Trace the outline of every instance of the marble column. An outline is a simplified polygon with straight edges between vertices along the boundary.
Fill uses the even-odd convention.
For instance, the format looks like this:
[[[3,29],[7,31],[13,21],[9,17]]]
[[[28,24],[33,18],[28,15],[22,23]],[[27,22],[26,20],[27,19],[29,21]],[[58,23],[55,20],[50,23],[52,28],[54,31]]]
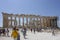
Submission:
[[[8,27],[8,16],[3,14],[3,26],[4,28]]]
[[[48,18],[48,27],[50,27],[50,18]]]
[[[47,28],[49,26],[48,23],[49,19],[48,21],[48,16],[46,20],[47,20],[46,24],[47,22]]]
[[[20,26],[20,16],[19,18],[19,28]]]
[[[52,22],[51,24],[51,18],[50,21],[50,27],[53,27],[51,26]]]
[[[28,17],[26,17],[26,22],[28,28]]]
[[[54,19],[54,27],[57,27],[57,21],[58,20]]]
[[[17,26],[17,24],[16,15],[15,18],[14,25]]]
[[[43,22],[42,28],[43,27],[44,29],[44,16],[42,20]]]
[[[41,28],[42,26],[42,21],[43,21],[41,16]]]
[[[31,26],[32,18],[32,17],[30,17],[30,24]]]
[[[46,16],[44,19],[44,25],[46,28]]]
[[[24,17],[22,17],[23,19],[23,28],[24,26]]]
[[[41,22],[41,16],[40,19],[40,27],[42,27]]]
[[[52,19],[52,27],[54,27],[54,19]]]
[[[51,25],[50,25],[52,29],[53,27],[53,19],[49,20],[51,21]]]
[[[36,23],[38,28],[38,16],[37,18],[37,22]]]
[[[12,26],[12,15],[11,17],[11,28]]]
[[[33,17],[33,23],[35,28],[36,28],[35,23],[35,17]]]
[[[53,19],[49,20],[51,21],[51,25],[49,26],[53,27]]]
[[[30,20],[29,25],[32,29],[32,17],[30,15]]]
[[[54,27],[57,27],[57,18],[55,21],[56,23],[55,24],[56,26]]]
[[[47,26],[47,17],[46,19],[46,28]]]

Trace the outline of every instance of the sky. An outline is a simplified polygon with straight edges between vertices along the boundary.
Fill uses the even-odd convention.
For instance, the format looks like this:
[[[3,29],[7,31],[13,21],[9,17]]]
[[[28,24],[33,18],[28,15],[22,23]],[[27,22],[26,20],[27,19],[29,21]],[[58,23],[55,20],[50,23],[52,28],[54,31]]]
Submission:
[[[3,25],[2,12],[5,12],[9,14],[13,13],[14,14],[31,14],[45,16],[58,16],[60,20],[60,1],[60,0],[0,0],[0,27],[4,26]],[[59,27],[60,25],[60,21],[59,19],[58,22]]]

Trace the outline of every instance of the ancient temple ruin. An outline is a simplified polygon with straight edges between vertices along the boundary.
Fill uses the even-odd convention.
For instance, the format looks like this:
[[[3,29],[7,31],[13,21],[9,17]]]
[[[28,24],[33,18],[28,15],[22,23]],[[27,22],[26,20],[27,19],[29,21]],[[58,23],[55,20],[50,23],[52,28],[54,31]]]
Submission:
[[[30,27],[35,28],[33,27],[37,28],[41,28],[40,27],[44,28],[51,27],[51,28],[55,27],[56,28],[57,27],[57,23],[58,17],[56,16],[46,16],[34,15],[22,14],[10,14],[2,12],[3,20],[3,25],[4,29],[6,27],[10,28],[8,27],[16,27],[14,26],[19,27],[25,27],[29,28]]]

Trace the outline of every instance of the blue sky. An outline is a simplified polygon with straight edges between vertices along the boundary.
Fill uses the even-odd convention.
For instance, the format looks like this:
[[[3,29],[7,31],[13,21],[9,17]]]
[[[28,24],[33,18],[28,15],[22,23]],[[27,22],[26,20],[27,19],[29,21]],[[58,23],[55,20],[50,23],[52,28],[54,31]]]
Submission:
[[[44,16],[58,16],[59,18],[60,14],[60,0],[0,0],[0,19],[1,17],[0,22],[0,26],[2,26],[2,21],[3,23],[2,19],[2,15],[1,12],[6,12],[10,14],[10,13],[17,14],[32,14]],[[60,25],[60,20],[59,23]]]

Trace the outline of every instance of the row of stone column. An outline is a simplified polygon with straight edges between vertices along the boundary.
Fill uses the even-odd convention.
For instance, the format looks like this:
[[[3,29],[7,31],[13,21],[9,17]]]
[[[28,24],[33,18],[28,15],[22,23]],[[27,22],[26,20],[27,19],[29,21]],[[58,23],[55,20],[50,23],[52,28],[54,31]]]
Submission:
[[[57,19],[52,18],[54,19],[50,18],[40,18],[40,21],[41,27],[45,28],[43,27],[52,27],[50,28],[54,27],[57,27]],[[41,19],[42,19],[42,20],[41,21]],[[42,23],[42,21],[43,21],[43,22]]]
[[[31,20],[35,20],[35,17],[26,17],[26,24],[27,24],[27,28],[29,26],[28,22],[31,22],[32,21],[34,23],[34,21]],[[14,21],[12,21],[13,19],[12,19],[12,16],[10,17],[11,20],[10,21],[11,22],[11,27],[12,27],[12,22],[14,22],[15,27],[17,25],[17,17],[15,17]],[[23,27],[24,27],[24,22],[25,20],[24,20],[24,17],[18,17],[19,20],[18,21],[19,21],[19,25],[22,25],[20,23],[21,21],[20,18],[22,18],[23,20],[22,19]],[[38,21],[39,18],[36,18],[36,19]],[[28,21],[28,19],[30,20]],[[29,18],[30,18],[30,19]],[[30,24],[31,24],[31,23]],[[32,25],[33,25],[33,24]]]
[[[12,16],[10,17],[11,21],[10,19],[11,25],[12,28],[12,22],[14,22],[14,24],[16,27],[18,23],[17,22],[17,17],[14,18],[16,19],[12,19]],[[25,22],[24,17],[20,17],[18,17],[19,25],[20,27],[21,25],[21,18],[22,18],[22,24],[24,28],[24,20]],[[28,17],[26,17],[26,23],[28,27]],[[32,20],[32,19],[33,18],[29,19]],[[15,21],[12,21],[13,20]]]
[[[57,26],[57,21],[55,19],[43,18],[44,17],[36,18],[37,19],[37,21],[39,21],[40,23],[39,25],[40,25],[40,27],[54,27],[54,26]],[[22,18],[23,20],[22,23],[23,23],[23,27],[24,27],[24,17],[19,17],[19,25],[22,25],[20,24],[20,18]],[[14,21],[14,25],[16,26],[17,25],[17,20],[15,16],[15,21]],[[26,23],[28,28],[28,17],[26,17]],[[32,19],[35,20],[35,18],[30,17],[30,22]],[[12,26],[12,21],[13,20],[11,16],[11,26]],[[38,27],[38,24],[37,27]],[[38,19],[40,19],[38,20]],[[39,20],[40,20],[40,21]],[[34,22],[34,21],[33,22]],[[38,23],[38,22],[37,22]],[[33,25],[33,24],[32,24]]]
[[[38,22],[40,22],[39,26],[40,25],[40,27],[57,27],[57,19],[56,18],[54,19],[54,18],[53,19],[52,18],[44,17],[41,16],[41,17],[24,17],[24,16],[18,17],[19,25],[22,25],[20,24],[21,22],[20,18],[22,18],[22,23],[24,28],[24,22],[25,21],[24,18],[26,18],[26,23],[28,28],[28,27],[30,24],[28,24],[29,22],[33,20],[37,20],[38,22],[36,22],[38,24]],[[9,20],[8,17],[10,17],[10,22],[11,22],[11,28],[13,23],[12,22],[14,22],[15,27],[17,25],[17,17],[15,16],[15,19],[13,20],[13,16],[8,16],[8,15],[5,15],[5,14],[3,15],[3,25],[4,27],[9,27]],[[35,21],[32,22],[35,23]],[[38,25],[36,26],[39,27]],[[30,20],[28,21],[28,19]],[[30,19],[29,18],[30,18]],[[33,24],[32,24],[33,25]]]

